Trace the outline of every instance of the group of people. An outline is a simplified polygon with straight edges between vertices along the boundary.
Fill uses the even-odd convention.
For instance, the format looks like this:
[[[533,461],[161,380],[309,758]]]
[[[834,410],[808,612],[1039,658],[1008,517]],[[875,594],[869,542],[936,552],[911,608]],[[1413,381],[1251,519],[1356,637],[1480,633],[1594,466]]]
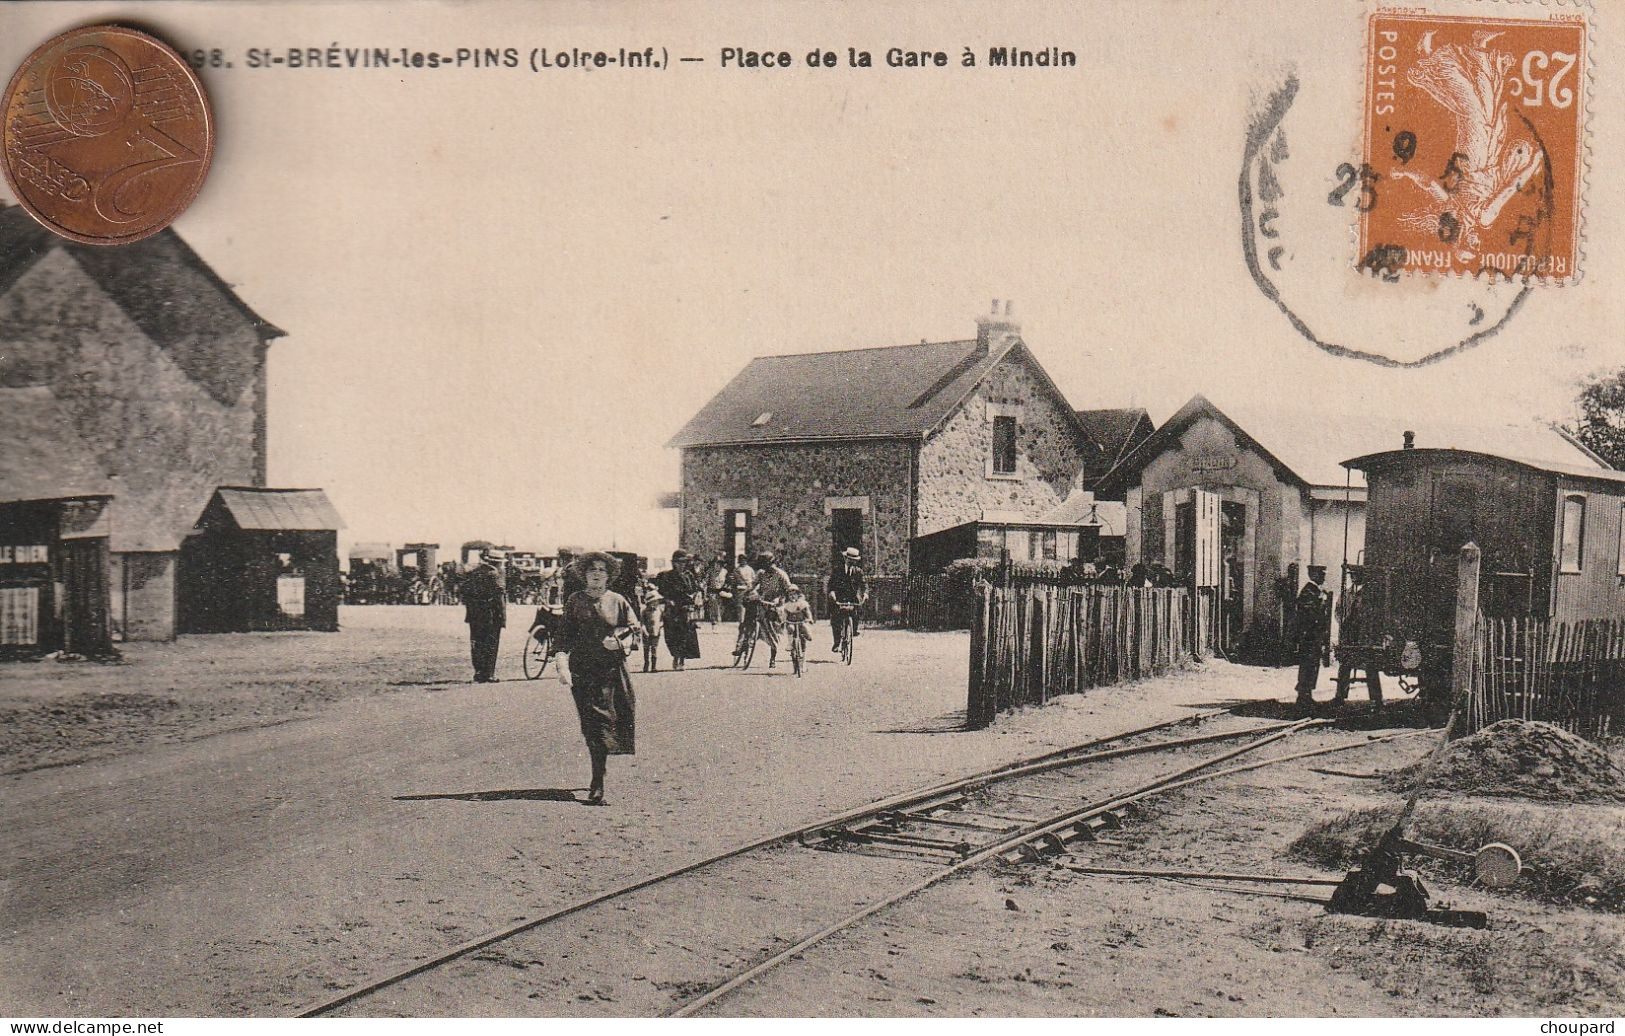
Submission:
[[[730,567],[719,557],[711,565],[681,549],[673,553],[671,567],[650,579],[640,576],[632,592],[643,630],[644,672],[658,669],[656,646],[663,635],[675,671],[700,658],[697,625],[707,617],[716,626],[727,608],[737,619],[740,631],[733,654],[737,661],[752,637],[761,636],[769,648],[769,669],[776,666],[780,640],[788,627],[805,644],[809,638],[806,628],[814,612],[802,588],[796,585],[772,552],[761,552],[752,559],[741,553]],[[832,606],[840,607],[868,600],[867,583],[861,567],[861,553],[855,548],[844,550],[826,585]],[[841,626],[832,622],[833,650],[841,650]]]
[[[1127,572],[1110,561],[1097,558],[1076,557],[1060,570],[1061,585],[1082,586],[1092,585],[1135,588],[1173,587],[1183,585],[1172,570],[1160,562],[1136,563]]]
[[[571,690],[592,767],[587,803],[603,804],[608,756],[635,751],[635,698],[626,658],[642,645],[645,672],[657,669],[657,646],[663,636],[676,671],[700,657],[697,627],[712,591],[712,580],[703,561],[680,549],[673,554],[671,567],[650,579],[643,570],[622,575],[618,558],[603,552],[584,553],[571,562],[562,609],[550,626],[558,677]],[[813,614],[810,603],[769,551],[749,563],[742,554],[714,590],[718,603],[737,602],[742,635],[763,635],[770,647],[770,668],[776,664],[779,635],[787,626],[803,639]],[[501,556],[488,551],[462,581],[462,595],[476,683],[494,682],[500,636],[506,622],[507,595]],[[868,599],[860,552],[847,549],[829,578],[828,591],[833,605],[850,608]],[[842,624],[832,623],[839,652]]]
[[[1307,568],[1308,579],[1295,598],[1293,642],[1298,669],[1296,688],[1296,705],[1306,712],[1315,705],[1313,694],[1320,679],[1320,668],[1331,663],[1333,655],[1330,640],[1330,629],[1335,596],[1325,588],[1326,567],[1315,565]],[[1364,571],[1351,564],[1347,567],[1349,582],[1338,610],[1340,640],[1346,644],[1358,644],[1361,640],[1363,620]],[[1346,702],[1358,666],[1352,657],[1342,653],[1338,658],[1338,672],[1333,704]],[[1383,698],[1380,669],[1361,666],[1361,673],[1373,705],[1381,705]]]

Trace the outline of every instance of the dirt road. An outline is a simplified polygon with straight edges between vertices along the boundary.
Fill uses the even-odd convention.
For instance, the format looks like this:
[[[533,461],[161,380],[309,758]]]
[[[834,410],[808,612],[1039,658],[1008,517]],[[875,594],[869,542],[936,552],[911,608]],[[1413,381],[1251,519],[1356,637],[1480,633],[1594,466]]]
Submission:
[[[570,801],[585,782],[586,760],[567,693],[557,683],[520,680],[514,629],[505,642],[501,684],[469,684],[463,628],[453,608],[347,608],[344,633],[184,638],[174,645],[129,645],[130,665],[108,668],[37,663],[1,673],[0,810],[0,1002],[21,1014],[277,1014],[380,970],[585,893],[905,788],[1241,697],[1284,697],[1281,674],[1229,666],[1098,692],[1003,720],[990,732],[961,732],[965,636],[867,630],[854,668],[819,662],[800,682],[786,672],[703,670],[639,677],[639,755],[611,761],[609,807],[596,810]],[[727,655],[728,630],[701,632],[706,666]]]

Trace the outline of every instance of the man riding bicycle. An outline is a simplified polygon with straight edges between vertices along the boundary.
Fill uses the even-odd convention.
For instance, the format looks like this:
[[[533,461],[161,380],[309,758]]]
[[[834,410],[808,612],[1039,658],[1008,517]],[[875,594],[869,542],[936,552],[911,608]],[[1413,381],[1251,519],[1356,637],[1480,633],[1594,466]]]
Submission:
[[[842,552],[840,564],[832,572],[827,585],[827,592],[833,608],[831,625],[833,640],[832,650],[837,653],[841,652],[843,644],[843,630],[847,627],[847,623],[840,621],[842,611],[851,615],[850,625],[853,636],[858,635],[858,608],[867,601],[868,593],[865,577],[861,565],[861,552],[855,547],[848,547]]]

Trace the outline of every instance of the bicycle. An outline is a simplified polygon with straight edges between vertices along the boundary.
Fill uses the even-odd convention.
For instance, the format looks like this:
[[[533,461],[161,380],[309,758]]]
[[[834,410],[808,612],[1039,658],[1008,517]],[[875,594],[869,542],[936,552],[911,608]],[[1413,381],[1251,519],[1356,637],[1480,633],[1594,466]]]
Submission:
[[[835,619],[839,624],[841,653],[844,664],[852,665],[856,623],[856,613],[861,604],[854,602],[844,602],[836,601],[836,607],[838,614]]]
[[[752,603],[754,610],[752,619],[741,626],[737,647],[741,648],[741,652],[736,658],[736,663],[740,669],[748,669],[753,660],[757,644],[763,640],[771,640],[773,635],[771,627],[772,615],[776,610],[776,606],[755,599]]]
[[[522,663],[524,675],[530,680],[540,679],[551,662],[557,647],[557,641],[552,632],[551,626],[558,621],[562,613],[544,605],[538,608],[533,624],[527,634],[522,650]]]
[[[794,674],[798,678],[803,675],[805,663],[805,650],[803,642],[807,625],[804,621],[786,622],[786,629],[789,640],[790,655]]]

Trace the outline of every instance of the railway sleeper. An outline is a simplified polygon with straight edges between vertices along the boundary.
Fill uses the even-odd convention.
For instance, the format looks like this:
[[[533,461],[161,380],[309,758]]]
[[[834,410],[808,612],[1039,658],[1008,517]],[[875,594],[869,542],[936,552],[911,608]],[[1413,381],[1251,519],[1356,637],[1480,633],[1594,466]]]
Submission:
[[[959,819],[953,819],[911,811],[889,811],[880,815],[893,822],[940,826],[944,827],[996,833],[1006,833],[1020,829],[1018,825],[1010,824],[994,825]]]

